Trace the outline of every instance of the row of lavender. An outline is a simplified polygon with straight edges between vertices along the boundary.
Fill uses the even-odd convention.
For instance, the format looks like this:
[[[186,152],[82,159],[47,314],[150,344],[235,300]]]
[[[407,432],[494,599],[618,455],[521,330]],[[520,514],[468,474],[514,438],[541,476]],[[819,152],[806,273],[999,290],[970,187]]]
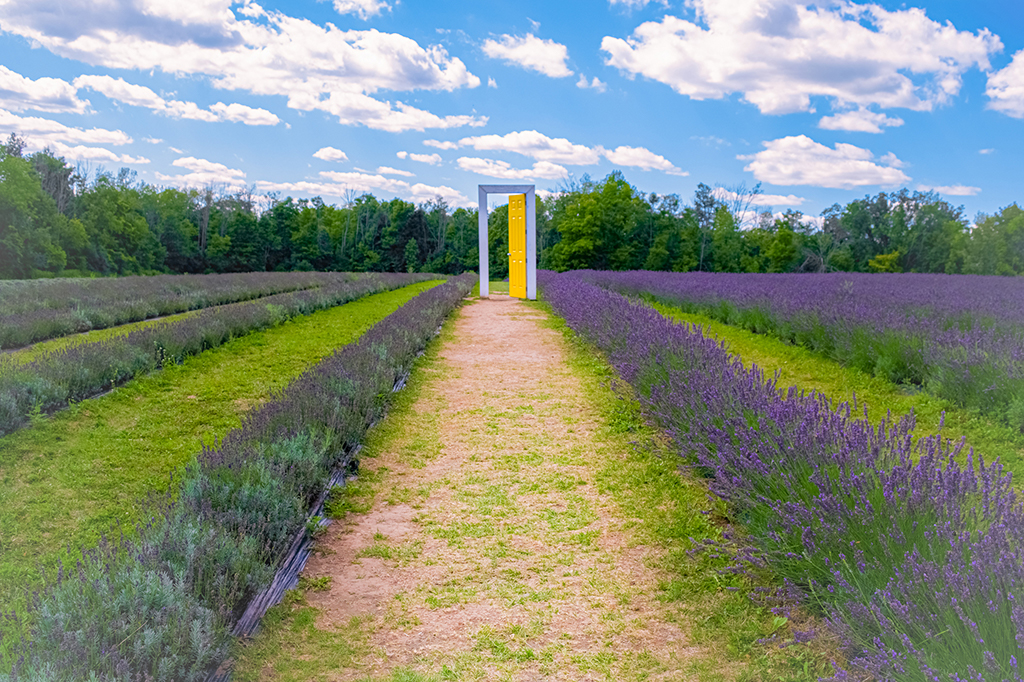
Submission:
[[[581,275],[542,272],[539,279],[544,296],[573,329],[602,350],[623,378],[634,387],[648,414],[671,435],[682,457],[710,477],[713,491],[728,502],[745,529],[744,541],[734,547],[739,564],[753,571],[766,566],[806,605],[820,610],[845,639],[850,671],[837,669],[835,680],[868,677],[878,680],[1022,680],[1018,662],[1024,663],[1024,507],[999,464],[957,465],[955,447],[937,436],[913,442],[912,417],[873,425],[852,417],[849,404],[833,405],[823,396],[790,390],[784,399],[758,368],[748,370],[719,343],[702,335],[700,328],[671,323],[649,307],[589,283]]]
[[[204,449],[148,525],[137,529],[136,536],[84,553],[75,567],[61,570],[43,593],[34,595],[28,616],[7,615],[6,629],[27,632],[7,653],[15,662],[11,674],[0,674],[4,682],[31,680],[186,681],[203,679],[228,653],[231,627],[253,595],[268,583],[291,538],[303,527],[307,512],[337,467],[349,466],[348,454],[383,410],[393,385],[445,318],[474,285],[473,275],[463,275],[421,294],[369,330],[359,340],[319,363],[250,415],[216,447]]]
[[[235,337],[274,326],[292,317],[339,305],[370,294],[391,290],[435,277],[427,274],[374,273],[346,276],[319,288],[268,296],[257,300],[208,308],[186,318],[135,331],[106,340],[62,348],[44,354],[29,363],[20,363],[0,358],[0,436],[29,424],[33,412],[48,413],[63,408],[70,402],[86,399],[140,374],[159,368],[165,363],[180,363],[186,357],[220,345]]]
[[[110,327],[155,317],[257,298],[274,294],[339,284],[353,279],[350,273],[318,273],[314,272],[264,273],[142,276],[101,279],[55,279],[0,281],[0,349],[16,348],[35,342],[90,330]]]
[[[828,274],[748,274],[613,272],[580,272],[587,281],[630,295],[650,295],[665,303],[804,346],[849,365],[899,383],[916,384],[959,405],[980,410],[1024,429],[1024,278],[949,275],[836,273]]]

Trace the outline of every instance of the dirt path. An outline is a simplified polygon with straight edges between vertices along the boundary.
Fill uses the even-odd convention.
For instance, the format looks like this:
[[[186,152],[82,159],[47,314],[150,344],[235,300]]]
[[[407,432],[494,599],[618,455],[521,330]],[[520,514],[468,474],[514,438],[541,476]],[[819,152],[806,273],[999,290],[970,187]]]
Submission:
[[[658,548],[642,544],[631,520],[599,486],[600,473],[620,454],[594,443],[599,413],[567,364],[565,342],[560,332],[542,324],[543,312],[506,297],[496,296],[463,307],[433,362],[425,364],[426,381],[414,388],[410,413],[368,448],[360,477],[373,488],[373,504],[367,513],[349,513],[344,521],[333,524],[304,573],[309,582],[330,577],[330,589],[306,593],[310,604],[317,608],[316,629],[330,632],[356,624],[363,641],[352,654],[307,670],[303,679],[357,680],[374,679],[632,680],[692,678],[694,660],[706,658],[677,623],[679,613],[659,600]],[[260,679],[301,679],[275,675],[267,665]],[[299,649],[289,655],[309,658]]]

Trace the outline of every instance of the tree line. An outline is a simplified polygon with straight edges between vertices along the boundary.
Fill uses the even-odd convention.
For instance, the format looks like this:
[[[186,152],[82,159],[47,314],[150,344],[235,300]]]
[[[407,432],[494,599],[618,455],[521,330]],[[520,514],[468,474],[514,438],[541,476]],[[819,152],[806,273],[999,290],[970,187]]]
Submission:
[[[87,173],[46,150],[26,156],[23,141],[13,134],[0,149],[0,278],[283,270],[414,271],[454,274],[478,268],[478,226],[476,209],[453,208],[441,198],[418,205],[399,199],[381,200],[370,194],[350,197],[339,207],[320,200],[258,195],[253,191],[217,192],[213,187],[186,189],[160,187],[138,181],[133,171]],[[962,211],[931,192],[884,192],[827,208],[816,220],[792,209],[779,216],[756,210],[761,187],[724,189],[700,184],[689,202],[674,194],[660,195],[641,192],[616,171],[601,180],[570,181],[536,201],[539,267],[559,270],[580,269],[750,272],[847,271],[1024,275],[1024,212],[1015,204],[969,223]],[[492,277],[508,276],[507,205],[489,212],[488,240]]]

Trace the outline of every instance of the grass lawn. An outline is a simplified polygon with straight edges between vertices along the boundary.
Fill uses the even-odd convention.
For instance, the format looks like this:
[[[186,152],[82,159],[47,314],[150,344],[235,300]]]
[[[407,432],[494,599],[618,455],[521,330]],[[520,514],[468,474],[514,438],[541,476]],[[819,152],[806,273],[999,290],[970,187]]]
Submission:
[[[866,405],[870,421],[877,422],[889,412],[894,416],[904,415],[913,410],[917,419],[916,436],[933,435],[938,431],[941,417],[946,414],[941,434],[956,441],[965,436],[968,444],[989,463],[999,457],[1005,468],[1024,480],[1024,434],[975,412],[960,408],[949,401],[893,384],[888,381],[826,359],[803,347],[787,344],[777,339],[724,324],[702,315],[686,313],[675,307],[653,302],[653,307],[667,317],[677,321],[701,325],[706,334],[725,342],[727,350],[739,357],[748,368],[752,363],[765,371],[768,377],[779,371],[778,386],[784,390],[793,385],[805,391],[817,391],[837,402],[852,401],[855,395],[861,416]]]
[[[201,442],[211,444],[239,425],[243,414],[266,399],[320,359],[359,337],[364,331],[421,292],[441,283],[432,280],[294,319],[276,328],[250,334],[172,366],[132,381],[109,394],[77,404],[16,433],[0,438],[0,605],[16,602],[25,588],[39,587],[40,567],[53,567],[58,557],[72,557],[120,524],[130,526],[144,518],[146,494],[167,491],[171,473],[183,466],[200,450]]]

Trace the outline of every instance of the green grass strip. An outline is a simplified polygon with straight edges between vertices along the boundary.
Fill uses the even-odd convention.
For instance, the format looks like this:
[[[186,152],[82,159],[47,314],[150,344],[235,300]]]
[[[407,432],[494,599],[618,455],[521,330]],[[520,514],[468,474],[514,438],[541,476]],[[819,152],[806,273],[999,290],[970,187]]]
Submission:
[[[869,420],[878,423],[889,411],[896,417],[914,410],[917,420],[916,436],[932,435],[938,431],[943,412],[945,417],[942,433],[948,438],[956,440],[965,436],[968,445],[990,462],[999,457],[1004,466],[1020,480],[1024,480],[1024,434],[976,412],[958,407],[950,401],[921,392],[917,392],[824,358],[805,348],[787,344],[777,339],[724,324],[704,315],[687,313],[675,307],[655,302],[649,304],[669,319],[701,325],[707,334],[725,342],[727,350],[740,358],[748,368],[753,363],[765,371],[768,377],[779,371],[779,387],[784,390],[791,386],[807,391],[818,391],[836,402],[851,401],[855,395],[861,411],[866,404]]]
[[[39,584],[39,566],[50,567],[72,547],[72,558],[80,548],[91,546],[118,522],[130,526],[145,515],[140,503],[149,492],[166,490],[171,473],[184,465],[200,448],[200,440],[211,443],[239,425],[242,415],[334,350],[357,339],[368,328],[440,281],[431,281],[367,297],[351,303],[293,319],[277,327],[241,337],[175,365],[137,379],[107,395],[83,402],[0,440],[0,604],[20,593],[22,588]]]
[[[39,342],[27,347],[10,351],[0,355],[4,361],[8,361],[15,365],[30,362],[47,353],[87,343],[94,343],[125,335],[131,332],[164,324],[169,324],[199,313],[203,308],[153,319],[130,323],[122,325],[80,333]]]

